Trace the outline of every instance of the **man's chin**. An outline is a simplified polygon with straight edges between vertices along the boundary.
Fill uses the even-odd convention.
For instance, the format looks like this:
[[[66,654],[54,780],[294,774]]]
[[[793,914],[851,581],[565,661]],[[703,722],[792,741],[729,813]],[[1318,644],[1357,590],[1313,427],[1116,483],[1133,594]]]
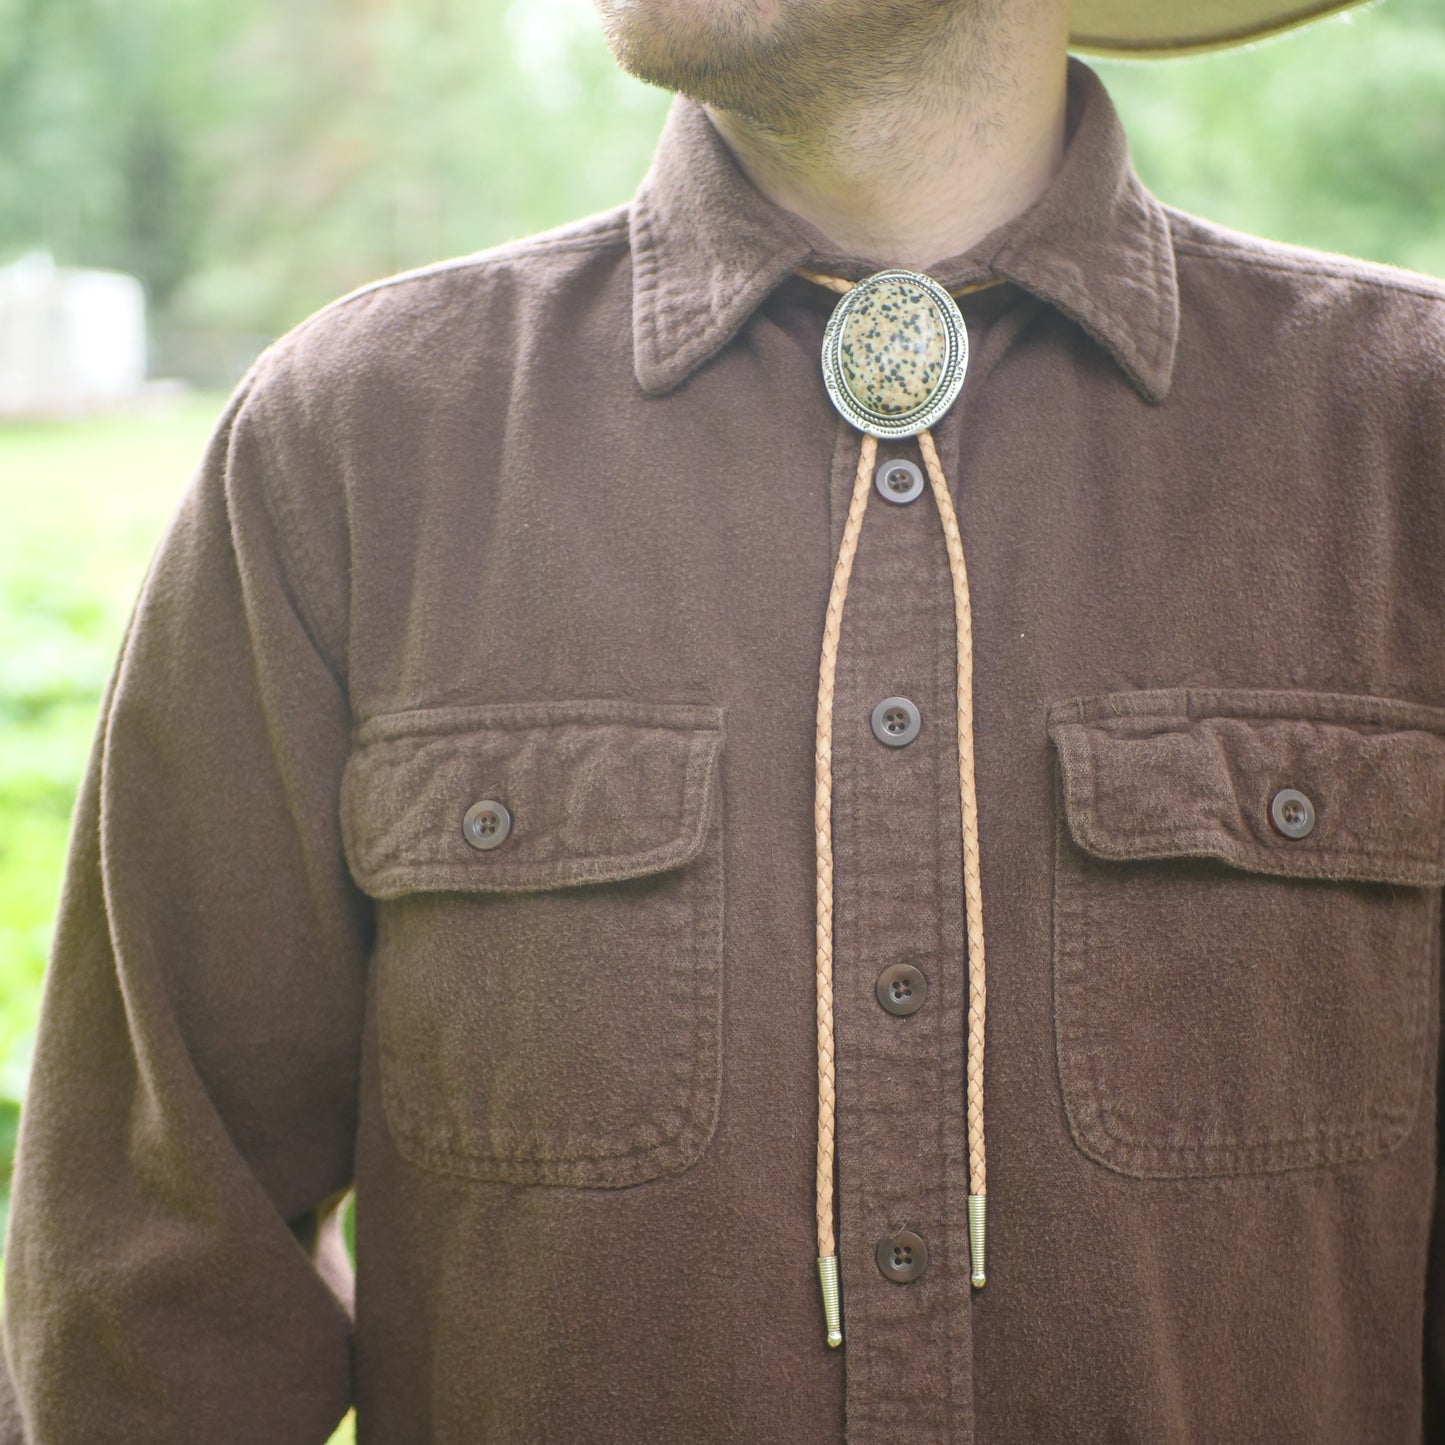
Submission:
[[[796,131],[817,119],[818,99],[829,92],[859,95],[912,56],[917,67],[937,51],[962,10],[981,10],[1002,0],[595,0],[614,57],[625,71],[644,82],[682,94],[769,128]]]

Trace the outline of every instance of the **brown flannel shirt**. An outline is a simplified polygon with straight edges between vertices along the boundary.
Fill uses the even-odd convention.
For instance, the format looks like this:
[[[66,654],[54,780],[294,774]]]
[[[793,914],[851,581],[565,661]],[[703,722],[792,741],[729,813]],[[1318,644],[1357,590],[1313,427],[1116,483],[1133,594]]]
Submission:
[[[994,273],[1010,283],[963,299],[974,351],[964,395],[935,431],[958,509],[972,588],[982,881],[988,945],[989,1285],[969,1289],[963,1087],[965,981],[951,585],[936,509],[871,498],[844,613],[833,729],[839,1196],[846,1347],[825,1348],[814,1261],[813,723],[822,615],[859,443],[825,397],[817,356],[833,296],[792,275],[799,264],[856,279],[878,267],[828,248],[748,186],[698,106],[679,101],[635,204],[554,233],[378,284],[328,308],[268,351],[241,386],[149,573],[115,673],[79,809],[23,1134],[6,1262],[5,1347],[16,1390],[6,1440],[51,1445],[318,1445],[353,1400],[367,1445],[478,1442],[1405,1442],[1426,1436],[1443,1354],[1436,1212],[1440,898],[1445,876],[1445,289],[1422,277],[1246,238],[1159,205],[1132,175],[1119,123],[1097,78],[1075,63],[1066,162],[1034,208],[934,275],[954,289]],[[900,1227],[926,1242],[928,1267],[909,1284],[883,1277],[875,1248]],[[902,1018],[879,1006],[879,972],[902,962],[926,978],[924,1006]],[[886,696],[911,698],[923,722],[909,746],[882,746],[869,715]],[[463,822],[480,800],[504,802],[513,826],[499,847],[474,847]],[[335,1206],[355,1182],[359,1240],[354,1302]],[[1272,819],[1284,788],[1306,796],[1314,826],[1292,837]]]

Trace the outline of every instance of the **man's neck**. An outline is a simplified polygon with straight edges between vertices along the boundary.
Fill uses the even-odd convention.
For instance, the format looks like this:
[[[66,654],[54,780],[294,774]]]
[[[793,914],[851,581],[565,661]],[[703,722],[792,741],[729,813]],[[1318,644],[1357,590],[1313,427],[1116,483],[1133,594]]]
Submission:
[[[1027,208],[1041,195],[1062,159],[1065,133],[1067,6],[1017,6],[1007,26],[994,23],[982,45],[960,25],[953,52],[933,55],[929,74],[898,75],[894,83],[850,89],[814,106],[806,119],[785,130],[755,122],[735,113],[709,106],[708,113],[745,174],[767,198],[822,231],[841,252],[920,270],[961,252]]]

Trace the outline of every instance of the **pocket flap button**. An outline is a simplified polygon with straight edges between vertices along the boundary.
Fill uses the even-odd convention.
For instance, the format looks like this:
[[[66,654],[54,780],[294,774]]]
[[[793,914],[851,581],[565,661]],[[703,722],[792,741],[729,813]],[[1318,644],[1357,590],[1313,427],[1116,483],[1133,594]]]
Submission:
[[[1292,788],[1282,788],[1274,796],[1270,805],[1270,816],[1275,827],[1284,836],[1291,839],[1301,839],[1311,832],[1315,823],[1315,811],[1313,803],[1306,795]]]
[[[511,814],[504,804],[495,800],[487,799],[475,803],[466,811],[462,826],[463,837],[470,846],[479,850],[488,850],[499,846],[509,835],[512,824]]]

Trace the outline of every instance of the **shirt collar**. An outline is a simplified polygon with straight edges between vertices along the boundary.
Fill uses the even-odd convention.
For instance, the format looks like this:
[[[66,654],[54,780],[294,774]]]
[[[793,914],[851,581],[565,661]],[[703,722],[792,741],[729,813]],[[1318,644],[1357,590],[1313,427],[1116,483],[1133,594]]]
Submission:
[[[1101,82],[1087,66],[1069,60],[1071,132],[1063,163],[1038,202],[966,253],[932,268],[936,279],[954,288],[992,271],[1054,307],[1109,351],[1146,400],[1161,401],[1170,387],[1179,321],[1178,289],[1168,216],[1133,171],[1121,122]],[[679,384],[734,337],[761,302],[800,265],[856,279],[882,267],[821,249],[815,232],[761,195],[742,174],[699,103],[678,96],[671,109],[654,160],[631,210],[634,358],[638,381],[648,393],[663,394]]]

